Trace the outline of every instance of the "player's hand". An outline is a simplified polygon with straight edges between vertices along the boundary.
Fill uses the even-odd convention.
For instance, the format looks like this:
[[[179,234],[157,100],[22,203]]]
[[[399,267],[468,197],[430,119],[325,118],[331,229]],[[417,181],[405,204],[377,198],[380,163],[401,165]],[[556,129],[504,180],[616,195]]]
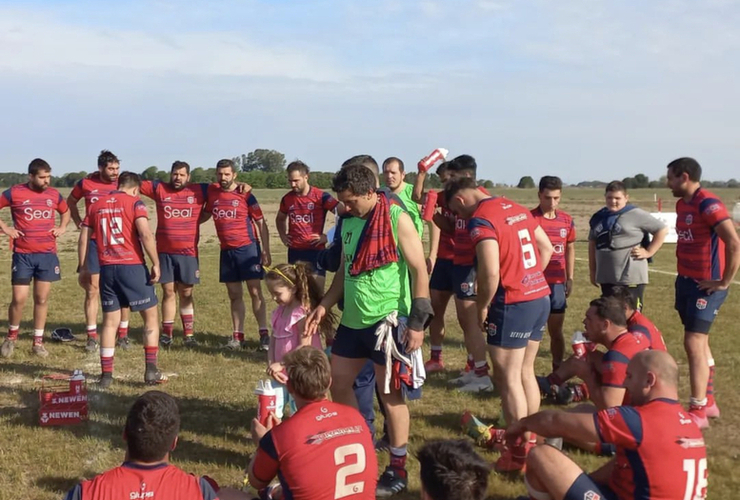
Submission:
[[[263,251],[262,254],[261,258],[262,266],[267,267],[271,265],[272,261],[271,257],[270,252],[266,251]]]
[[[698,285],[698,289],[705,291],[709,294],[711,294],[717,291],[721,291],[729,289],[729,285],[726,285],[720,280],[715,281],[711,280],[706,280],[704,281],[700,281]]]
[[[238,193],[243,194],[250,192],[252,190],[252,186],[246,183],[241,182],[237,182],[236,184],[237,188],[236,189]]]
[[[523,435],[527,430],[522,420],[518,420],[511,423],[506,429],[505,438],[507,442],[514,442],[522,438]]]
[[[407,353],[410,353],[418,349],[422,346],[424,337],[424,332],[419,330],[415,330],[408,328],[406,328],[402,339]]]
[[[290,236],[288,235],[282,236],[281,234],[280,238],[282,242],[286,247],[290,248],[292,244],[292,240]]]
[[[304,330],[304,336],[311,336],[317,334],[319,331],[319,326],[326,314],[326,309],[323,305],[319,305],[309,314],[306,320]]]
[[[270,376],[276,381],[282,384],[286,384],[288,380],[287,374],[285,373],[283,364],[275,362],[269,365],[266,371],[266,373]]]
[[[14,240],[24,236],[26,235],[22,232],[18,230],[13,227],[6,227],[2,230],[4,234],[5,234]]]
[[[489,307],[486,307],[482,309],[479,308],[477,312],[478,314],[478,323],[479,327],[484,334],[487,330],[488,324],[488,317]]]
[[[58,238],[62,236],[66,232],[66,228],[63,228],[58,226],[53,228],[50,231],[55,238]]]
[[[151,269],[150,276],[150,284],[154,284],[158,282],[161,276],[161,274],[159,266],[154,265]]]
[[[436,263],[436,258],[428,257],[427,257],[426,261],[427,271],[429,275],[431,275],[433,271],[434,267]]]
[[[565,283],[565,294],[566,298],[570,297],[571,293],[572,293],[573,284],[573,280],[571,279],[567,279]]]
[[[597,283],[595,275],[590,275],[590,282],[594,287],[598,287],[601,286]]]
[[[644,260],[651,257],[650,253],[645,248],[640,245],[634,247],[631,251],[631,257],[635,260]]]
[[[311,236],[311,244],[315,246],[320,246],[326,244],[328,240],[326,235],[322,233],[323,234],[315,234]]]
[[[78,283],[82,288],[86,288],[91,282],[91,274],[86,267],[80,269],[78,275]]]

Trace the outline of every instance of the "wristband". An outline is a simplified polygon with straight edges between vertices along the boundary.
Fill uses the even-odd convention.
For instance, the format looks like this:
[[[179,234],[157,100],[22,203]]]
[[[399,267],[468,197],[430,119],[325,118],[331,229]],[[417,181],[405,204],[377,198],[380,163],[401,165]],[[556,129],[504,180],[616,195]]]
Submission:
[[[412,300],[411,310],[408,319],[408,328],[413,330],[422,331],[427,328],[434,316],[431,300],[428,298],[416,298]]]

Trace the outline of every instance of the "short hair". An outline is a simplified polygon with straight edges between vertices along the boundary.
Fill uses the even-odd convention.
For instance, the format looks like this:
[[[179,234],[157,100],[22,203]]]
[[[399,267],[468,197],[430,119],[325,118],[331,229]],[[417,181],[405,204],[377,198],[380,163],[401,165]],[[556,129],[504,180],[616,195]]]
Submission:
[[[441,176],[447,172],[449,168],[449,162],[445,161],[444,161],[437,167],[435,172],[437,176]]]
[[[126,171],[118,175],[118,189],[124,188],[139,187],[141,186],[141,179],[138,173]]]
[[[335,175],[332,182],[333,190],[337,193],[348,191],[355,195],[364,195],[375,191],[376,187],[376,179],[372,172],[362,164],[358,163],[354,163],[344,167]]]
[[[163,392],[154,390],[145,393],[136,399],[128,413],[125,425],[125,434],[128,451],[128,456],[130,460],[148,463],[161,461],[171,451],[180,427],[180,417],[178,407],[174,398]]]
[[[283,361],[290,385],[295,394],[305,400],[314,401],[323,399],[328,392],[331,382],[331,368],[327,357],[324,352],[311,346],[305,346],[285,354]]]
[[[473,178],[467,177],[458,178],[452,179],[445,184],[444,193],[445,199],[449,201],[460,191],[466,189],[477,189],[477,182]]]
[[[475,158],[470,155],[464,154],[458,156],[448,163],[448,170],[458,172],[471,172],[475,177],[477,170],[477,164]]]
[[[44,160],[40,158],[36,158],[29,163],[28,170],[28,174],[35,176],[42,172],[51,172],[51,166]]]
[[[405,168],[404,164],[402,160],[396,157],[390,157],[385,160],[384,161],[382,165],[383,171],[385,171],[386,166],[394,162],[398,163],[400,172],[404,172]]]
[[[97,164],[99,169],[105,168],[108,164],[113,163],[120,163],[119,158],[109,150],[102,150],[99,155],[97,159]]]
[[[539,192],[543,192],[545,190],[562,190],[562,181],[559,177],[555,176],[543,176],[539,182]]]
[[[628,306],[630,309],[635,310],[637,309],[637,304],[635,298],[627,286],[618,285],[612,287],[609,295],[621,301],[623,305]]]
[[[186,162],[180,161],[176,161],[172,163],[171,172],[184,168],[189,175],[190,173],[190,165]]]
[[[420,477],[423,489],[432,500],[483,500],[486,496],[490,467],[488,463],[478,455],[470,442],[466,440],[437,440],[426,443],[417,454],[417,458],[420,464]]]
[[[620,300],[612,296],[607,297],[602,297],[595,299],[590,302],[589,306],[595,308],[597,316],[602,319],[610,321],[614,325],[623,327],[627,326],[627,322],[626,315],[623,304]]]
[[[356,155],[348,159],[342,164],[342,168],[352,164],[360,164],[369,169],[374,173],[377,178],[379,175],[379,169],[377,161],[370,155],[363,154],[361,155]]]
[[[667,166],[675,176],[679,176],[686,172],[690,180],[696,182],[700,182],[702,171],[700,164],[695,159],[688,157],[683,157],[672,161]]]
[[[308,166],[303,161],[297,160],[292,162],[287,166],[286,170],[287,174],[297,171],[303,175],[308,175],[310,170]]]
[[[627,189],[625,185],[622,181],[615,180],[608,183],[605,189],[605,194],[612,192],[622,192],[627,195]]]
[[[227,168],[231,168],[233,172],[236,172],[236,168],[234,163],[233,160],[229,159],[222,159],[217,162],[216,167],[217,171],[218,169]]]

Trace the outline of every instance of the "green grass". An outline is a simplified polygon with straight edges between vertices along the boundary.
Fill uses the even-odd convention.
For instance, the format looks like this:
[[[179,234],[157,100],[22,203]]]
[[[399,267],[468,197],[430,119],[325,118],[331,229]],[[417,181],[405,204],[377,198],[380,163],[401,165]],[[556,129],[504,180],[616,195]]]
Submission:
[[[143,350],[139,341],[141,322],[137,315],[132,319],[132,336],[137,342],[133,350],[116,352],[116,383],[108,393],[90,392],[90,422],[74,427],[46,428],[38,427],[38,389],[42,375],[82,368],[89,377],[99,374],[98,355],[84,353],[83,291],[76,284],[75,230],[60,241],[60,257],[64,280],[53,285],[47,331],[61,325],[71,326],[79,339],[68,345],[47,344],[51,354],[45,361],[30,355],[31,303],[27,306],[15,357],[0,360],[0,426],[4,433],[0,447],[0,499],[56,499],[81,478],[90,477],[122,462],[124,448],[121,433],[127,408],[143,390]],[[210,222],[204,226],[201,248],[202,284],[196,287],[196,333],[203,344],[192,352],[180,347],[181,331],[178,322],[176,346],[160,353],[160,365],[166,373],[176,374],[165,389],[179,400],[182,414],[182,433],[172,461],[189,472],[213,475],[222,485],[239,485],[244,467],[254,448],[249,438],[248,425],[255,412],[256,397],[251,394],[258,379],[264,375],[266,356],[253,350],[235,353],[221,349],[231,328],[226,291],[218,281],[218,245]],[[709,499],[726,497],[719,492],[737,491],[740,481],[735,475],[740,439],[740,393],[736,390],[740,361],[740,351],[735,342],[735,322],[740,313],[739,292],[732,290],[710,334],[717,364],[716,393],[724,415],[706,433],[710,466]],[[453,377],[466,360],[461,334],[455,322],[452,305],[447,314],[449,328],[444,353],[449,372],[429,376],[422,400],[410,404],[412,418],[410,447],[412,451],[432,438],[460,438],[459,417],[466,407],[488,421],[497,417],[501,408],[498,397],[466,395],[448,389],[446,380]],[[685,402],[688,396],[687,365],[682,345],[682,329],[673,307],[673,277],[653,272],[646,294],[646,314],[662,329],[671,353],[677,358],[682,374],[681,397]],[[580,327],[586,304],[599,292],[587,282],[586,245],[579,242],[575,291],[569,302],[565,327],[567,336]],[[574,214],[582,240],[587,218],[602,201],[600,190],[575,189],[566,191],[563,208]],[[494,474],[490,476],[490,498],[514,498],[525,491],[521,481]],[[10,253],[7,245],[0,246],[0,297],[5,305],[10,301]],[[272,226],[281,191],[258,190],[256,194]],[[674,248],[668,244],[657,256],[651,269],[672,272],[675,268]],[[410,460],[410,493],[400,498],[418,498],[418,463]],[[535,191],[507,190],[504,194],[528,205],[535,204]],[[652,210],[653,190],[632,192],[633,201]],[[603,460],[573,451],[572,456],[588,470],[596,468]],[[547,373],[550,361],[546,337],[538,361],[538,373]],[[273,262],[284,261],[287,254],[277,238],[273,238]],[[731,206],[740,190],[720,190],[720,196]],[[248,336],[256,348],[256,325],[248,313]],[[666,211],[672,204],[671,193],[659,191]],[[491,462],[498,456],[493,453],[481,452]],[[387,456],[381,455],[381,466],[387,462]]]

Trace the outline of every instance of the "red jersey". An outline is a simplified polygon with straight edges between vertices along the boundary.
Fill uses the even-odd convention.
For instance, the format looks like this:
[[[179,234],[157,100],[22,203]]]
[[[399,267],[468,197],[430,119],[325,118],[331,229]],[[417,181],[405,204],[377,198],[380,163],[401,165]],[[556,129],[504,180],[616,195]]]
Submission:
[[[148,499],[165,500],[219,500],[210,484],[206,480],[187,473],[174,466],[166,463],[149,466],[140,465],[125,461],[122,465],[97,476],[90,480],[84,481],[68,492],[64,500],[112,500],[127,499],[144,500]]]
[[[14,253],[57,253],[56,239],[50,231],[56,226],[56,212],[63,213],[68,212],[68,205],[59,192],[53,188],[48,188],[43,191],[37,191],[31,188],[26,184],[18,184],[3,192],[0,198],[0,208],[10,207],[14,227],[25,235],[12,241]]]
[[[325,245],[318,245],[312,240],[312,236],[323,234],[325,221],[327,212],[335,209],[339,202],[329,194],[316,187],[311,186],[307,195],[298,194],[291,191],[282,197],[278,211],[288,216],[288,234],[291,239],[291,249],[324,249]]]
[[[454,260],[455,256],[455,231],[449,232],[440,228],[440,233],[437,257],[439,259],[443,259]],[[439,191],[437,199],[436,206],[440,208],[442,216],[448,219],[455,227],[456,219],[454,213],[449,210],[444,195],[444,191]]]
[[[206,209],[211,213],[220,242],[221,249],[234,249],[253,244],[258,242],[254,229],[253,220],[260,220],[264,217],[257,200],[251,192],[245,193],[240,193],[236,190],[230,191],[224,191],[217,183],[208,186]]]
[[[562,211],[556,211],[555,218],[551,219],[545,217],[539,206],[531,210],[532,215],[548,236],[553,246],[553,254],[544,272],[548,284],[557,284],[566,282],[566,261],[565,254],[568,243],[575,242],[576,238],[575,226],[572,217],[568,214]]]
[[[646,336],[638,332],[625,331],[614,340],[611,347],[604,355],[602,359],[601,370],[601,382],[603,386],[623,388],[626,377],[626,372],[629,362],[635,354],[644,350],[650,349],[650,342]]]
[[[500,278],[499,289],[504,288],[504,300],[506,304],[529,301],[550,295],[550,290],[543,273],[539,251],[535,241],[534,233],[538,225],[527,208],[505,198],[499,197],[486,199],[480,202],[468,223],[471,239],[474,247],[483,240],[490,239],[496,240],[499,244]]]
[[[608,485],[616,494],[619,500],[675,500],[680,499],[701,500],[706,497],[708,471],[705,445],[702,433],[677,401],[668,399],[656,399],[640,407],[622,406],[605,409],[594,414],[595,425],[602,442],[616,445],[616,462]]]
[[[155,181],[142,181],[140,192],[155,201],[157,213],[157,220],[156,239],[158,252],[177,255],[198,256],[199,224],[199,218],[206,200],[208,184],[190,184],[179,190],[174,189],[171,184],[155,180]]]
[[[718,280],[722,278],[725,261],[724,244],[715,231],[715,227],[720,223],[730,218],[729,214],[725,206],[717,196],[699,187],[688,204],[682,199],[677,200],[676,209],[677,216],[676,227],[678,238],[676,249],[678,274],[696,280]]]
[[[309,403],[300,409],[290,418],[268,432],[259,443],[253,471],[258,479],[268,482],[278,475],[282,486],[285,500],[306,500],[346,498],[352,500],[375,500],[377,460],[371,436],[363,417],[356,409],[326,400]]]
[[[455,230],[454,235],[455,246],[453,260],[454,265],[472,266],[475,262],[475,245],[471,239],[468,225],[469,221],[454,215]],[[491,194],[484,188],[479,186],[478,189],[487,195]]]
[[[648,338],[651,349],[663,351],[668,351],[662,335],[658,328],[645,316],[636,310],[628,320],[628,332],[639,333]]]
[[[90,229],[97,242],[97,247],[100,265],[126,265],[141,264],[145,263],[142,247],[134,221],[139,218],[148,218],[147,208],[140,199],[120,191],[115,191],[107,195],[102,195],[89,209],[82,224]]]
[[[95,203],[99,199],[101,195],[106,195],[117,190],[117,182],[107,182],[102,180],[98,171],[82,179],[76,183],[71,193],[73,197],[79,200],[84,198],[86,211],[88,210],[91,204]]]

